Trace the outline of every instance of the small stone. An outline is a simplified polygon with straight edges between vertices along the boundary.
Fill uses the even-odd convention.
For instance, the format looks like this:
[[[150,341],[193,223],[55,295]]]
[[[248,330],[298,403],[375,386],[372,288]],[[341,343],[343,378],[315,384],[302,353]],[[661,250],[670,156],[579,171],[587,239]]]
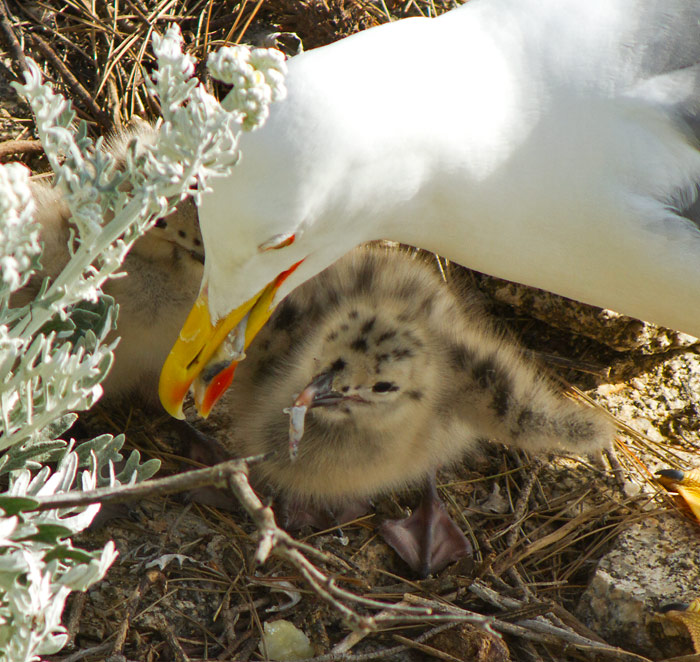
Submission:
[[[315,654],[307,635],[288,620],[278,620],[264,623],[264,632],[260,647],[261,652],[270,660],[278,661],[297,660],[311,657]]]

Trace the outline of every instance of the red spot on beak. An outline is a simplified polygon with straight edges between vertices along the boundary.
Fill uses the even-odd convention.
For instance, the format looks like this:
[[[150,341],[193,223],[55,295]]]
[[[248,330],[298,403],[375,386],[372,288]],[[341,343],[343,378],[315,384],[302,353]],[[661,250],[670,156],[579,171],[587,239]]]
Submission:
[[[302,264],[305,258],[294,264],[288,269],[284,271],[277,276],[275,280],[275,289],[278,289],[285,280]],[[293,235],[290,242],[290,244],[293,240]]]
[[[231,384],[237,364],[237,362],[232,362],[224,369],[213,378],[206,390],[201,404],[199,410],[200,415],[206,418],[214,406]]]

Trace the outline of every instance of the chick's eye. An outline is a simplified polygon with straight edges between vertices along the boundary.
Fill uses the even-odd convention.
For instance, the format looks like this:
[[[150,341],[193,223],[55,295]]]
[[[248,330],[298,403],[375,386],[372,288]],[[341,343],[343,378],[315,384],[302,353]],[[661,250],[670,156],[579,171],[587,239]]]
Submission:
[[[373,392],[378,393],[383,393],[395,391],[399,391],[399,387],[391,382],[383,381],[374,384],[373,389],[372,387]]]

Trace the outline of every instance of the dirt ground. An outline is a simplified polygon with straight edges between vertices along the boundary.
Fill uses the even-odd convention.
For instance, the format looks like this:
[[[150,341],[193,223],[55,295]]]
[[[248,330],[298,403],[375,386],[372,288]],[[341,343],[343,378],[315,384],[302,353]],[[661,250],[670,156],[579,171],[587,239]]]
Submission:
[[[297,569],[273,555],[259,568],[254,563],[256,526],[231,497],[231,511],[204,506],[183,495],[150,499],[111,511],[105,523],[74,539],[77,546],[96,548],[113,539],[120,555],[102,583],[69,599],[64,621],[71,635],[70,644],[52,660],[265,660],[260,644],[264,624],[285,618],[309,636],[315,660],[569,660],[625,658],[621,652],[603,648],[594,654],[584,643],[597,638],[571,614],[599,559],[622,529],[654,508],[671,508],[669,499],[649,485],[644,467],[677,466],[679,455],[699,450],[697,346],[649,354],[647,345],[621,351],[604,344],[605,333],[586,337],[585,318],[599,313],[586,308],[575,331],[531,317],[529,310],[494,299],[490,278],[461,268],[456,274],[484,292],[491,309],[554,375],[614,415],[620,424],[616,461],[556,456],[534,459],[492,443],[479,466],[462,464],[440,473],[440,491],[452,515],[467,532],[476,553],[431,578],[420,581],[376,534],[383,518],[400,516],[415,503],[415,493],[395,494],[376,501],[372,513],[338,531],[303,531],[300,539],[328,555],[313,562],[344,591],[388,605],[407,604],[425,608],[422,616],[379,619],[377,629],[357,637],[339,607],[313,591]],[[127,0],[122,3],[0,0],[0,23],[6,19],[0,42],[4,55],[0,69],[0,140],[33,139],[33,125],[26,106],[15,98],[7,84],[18,72],[17,47],[43,63],[47,72],[72,99],[96,136],[121,125],[134,114],[149,117],[156,110],[139,83],[151,64],[147,35],[151,27],[161,30],[176,20],[193,55],[198,57],[228,40],[267,44],[277,32],[276,43],[293,55],[300,41],[307,50],[393,18],[445,11],[451,3],[439,1],[375,2],[364,0],[181,1]],[[164,476],[191,466],[180,454],[181,440],[165,418],[127,403],[116,409],[97,408],[82,417],[86,430],[127,434],[127,446],[162,461]],[[381,608],[347,598],[337,600],[366,616],[384,613]],[[19,156],[37,170],[46,169],[39,152],[27,151]],[[493,617],[492,630],[476,625],[468,613]],[[194,423],[215,437],[216,426]],[[19,41],[13,45],[6,30],[8,25]]]

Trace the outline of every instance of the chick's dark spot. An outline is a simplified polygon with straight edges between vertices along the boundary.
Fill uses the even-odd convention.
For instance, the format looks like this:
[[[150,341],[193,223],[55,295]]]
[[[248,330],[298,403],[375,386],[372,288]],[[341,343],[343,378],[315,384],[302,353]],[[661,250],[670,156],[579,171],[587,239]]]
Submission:
[[[342,370],[346,367],[347,363],[346,362],[343,358],[339,358],[335,360],[331,366],[330,370],[334,372],[338,372]]]
[[[366,353],[368,351],[368,347],[367,338],[360,336],[353,341],[350,346],[354,350],[362,353]]]
[[[155,224],[155,227],[160,228],[162,229],[167,227],[167,223],[164,219],[160,218],[162,219],[158,219]]]
[[[492,406],[498,418],[504,418],[508,412],[510,400],[510,390],[509,385],[501,382],[495,386],[495,390],[492,401]]]
[[[396,297],[403,299],[411,299],[415,297],[415,293],[420,289],[420,285],[418,281],[414,280],[410,280],[401,285],[401,286],[396,293]]]
[[[382,364],[390,359],[390,354],[384,353],[385,354],[380,354],[375,357],[375,365],[374,370],[376,374],[379,374],[381,371]]]
[[[355,319],[357,318],[359,314],[357,310],[353,310],[349,312],[349,318],[351,319]]]
[[[393,350],[392,355],[395,359],[399,360],[412,357],[414,354],[412,350],[407,348],[402,349]]]
[[[299,317],[299,309],[295,304],[285,300],[279,307],[274,321],[273,328],[277,330],[289,329],[294,325]]]
[[[495,365],[490,359],[485,359],[477,362],[472,368],[472,376],[481,388],[485,388],[488,386],[491,379],[490,375],[495,371]]]
[[[326,302],[325,307],[334,307],[338,306],[340,302],[340,298],[339,293],[335,290],[330,290],[326,292]]]
[[[480,389],[489,389],[492,393],[491,407],[499,418],[504,418],[508,412],[511,399],[511,385],[507,375],[490,359],[484,359],[474,364],[472,370],[472,375]]]
[[[379,344],[396,336],[396,330],[391,330],[381,334],[377,339],[377,344]]]
[[[517,438],[524,430],[531,431],[539,429],[544,429],[547,425],[547,418],[545,414],[541,413],[536,413],[527,407],[523,407],[516,420],[516,429],[511,431],[514,438]]]
[[[528,408],[523,408],[520,413],[516,421],[518,426],[522,427],[528,424],[532,419],[534,414],[532,410]]]
[[[406,390],[406,395],[412,399],[416,401],[420,401],[423,397],[423,392],[419,390],[415,389],[407,391]]]
[[[493,390],[494,394],[494,400],[498,400],[497,413],[500,409],[505,416],[504,407],[507,407],[510,396],[511,385],[507,374],[495,363],[490,359],[485,359],[478,362],[473,366],[472,375],[477,382],[480,388]]]
[[[253,384],[260,384],[264,382],[276,372],[276,368],[279,362],[276,356],[273,355],[260,360],[256,367],[255,367],[251,376],[251,380]]]
[[[349,390],[349,386],[343,386],[341,389],[341,390],[343,393],[347,393]]]
[[[374,268],[372,264],[366,261],[357,272],[356,285],[356,291],[360,294],[366,294],[370,292],[372,288],[374,277]]]
[[[596,434],[596,426],[590,421],[583,421],[573,417],[569,420],[565,421],[563,425],[567,437],[571,439],[585,440],[594,438]]]
[[[201,244],[202,242],[198,239],[195,238],[193,241],[194,245],[197,246],[201,246]]]
[[[376,317],[372,317],[364,323],[361,329],[361,333],[364,334],[368,334],[372,329],[376,321]]]
[[[333,331],[326,336],[326,341],[330,342],[336,340],[338,336],[338,331],[336,330],[337,331]]]
[[[185,238],[186,236],[186,232],[182,230],[180,230],[179,229],[178,234],[181,238]]]
[[[466,370],[473,360],[473,355],[464,345],[453,345],[449,350],[449,355],[450,361],[455,368],[461,371]]]

